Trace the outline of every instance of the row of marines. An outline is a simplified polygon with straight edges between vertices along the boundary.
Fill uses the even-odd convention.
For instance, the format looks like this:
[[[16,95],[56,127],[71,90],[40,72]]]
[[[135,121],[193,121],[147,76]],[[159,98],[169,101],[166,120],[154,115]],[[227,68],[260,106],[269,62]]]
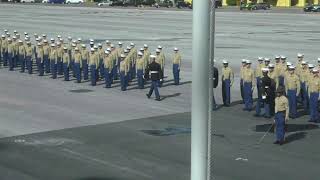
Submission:
[[[286,96],[287,96],[289,104],[288,116],[293,119],[298,117],[297,108],[297,104],[302,103],[305,113],[310,113],[310,122],[314,122],[319,123],[320,121],[318,113],[318,101],[320,89],[320,79],[319,75],[320,63],[320,57],[318,60],[319,66],[315,68],[315,65],[311,64],[304,60],[304,55],[298,52],[296,65],[294,65],[290,62],[287,61],[285,56],[275,56],[275,63],[270,63],[271,59],[259,57],[256,69],[251,68],[251,61],[243,59],[240,71],[240,85],[241,95],[244,105],[244,110],[249,111],[253,110],[253,100],[252,96],[255,86],[257,89],[257,96],[256,112],[255,116],[262,116],[269,118],[275,114],[275,92],[278,87],[283,87]],[[233,70],[229,66],[228,61],[224,60],[223,62],[222,75],[222,92],[223,102],[225,106],[230,106],[230,88],[233,84],[234,78]]]
[[[69,72],[71,69],[73,75],[80,84],[81,79],[88,80],[90,75],[91,86],[101,79],[105,79],[106,88],[110,88],[114,81],[120,78],[121,86],[121,90],[125,91],[130,81],[136,77],[137,79],[139,88],[144,89],[145,80],[149,78],[145,74],[146,69],[153,59],[161,66],[159,87],[163,84],[163,80],[165,61],[165,56],[160,45],[156,50],[156,55],[152,56],[148,49],[147,43],[139,51],[135,48],[135,44],[131,43],[127,48],[123,48],[123,43],[119,42],[117,48],[107,40],[105,46],[100,43],[96,46],[93,39],[90,40],[90,50],[88,50],[86,45],[82,43],[82,39],[72,40],[72,38],[68,37],[69,42],[66,44],[60,35],[57,36],[57,40],[51,38],[49,43],[45,34],[41,37],[35,34],[36,46],[32,46],[29,35],[25,31],[25,41],[21,40],[19,34],[15,30],[12,39],[9,32],[5,29],[5,35],[2,35],[0,41],[0,59],[4,66],[8,66],[11,71],[20,66],[22,73],[27,69],[28,73],[32,74],[34,59],[40,76],[51,73],[53,79],[57,78],[57,75],[64,75],[64,80],[69,81]],[[173,61],[173,70],[174,84],[179,85],[179,75],[181,64],[181,57],[178,48],[174,48]]]

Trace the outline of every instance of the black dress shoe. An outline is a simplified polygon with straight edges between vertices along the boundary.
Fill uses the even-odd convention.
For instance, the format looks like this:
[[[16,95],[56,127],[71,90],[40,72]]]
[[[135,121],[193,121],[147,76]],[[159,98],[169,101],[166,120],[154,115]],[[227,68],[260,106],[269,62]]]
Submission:
[[[161,101],[161,99],[159,98],[154,99],[157,101]]]
[[[278,141],[276,141],[272,144],[279,144],[281,142],[277,140]]]
[[[148,94],[145,95],[148,97],[149,100],[150,96],[149,94]]]
[[[286,143],[284,141],[280,141],[279,144],[282,145]]]

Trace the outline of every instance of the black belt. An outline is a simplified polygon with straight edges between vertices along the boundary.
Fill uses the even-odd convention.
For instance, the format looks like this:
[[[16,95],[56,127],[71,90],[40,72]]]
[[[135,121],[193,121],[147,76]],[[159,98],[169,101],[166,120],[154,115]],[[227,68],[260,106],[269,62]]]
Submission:
[[[284,113],[285,115],[286,111],[279,111],[276,113]]]

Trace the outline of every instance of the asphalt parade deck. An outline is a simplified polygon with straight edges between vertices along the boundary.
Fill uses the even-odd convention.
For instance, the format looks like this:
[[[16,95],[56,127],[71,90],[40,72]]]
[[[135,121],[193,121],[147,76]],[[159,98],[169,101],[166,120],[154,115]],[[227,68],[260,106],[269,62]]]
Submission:
[[[190,112],[178,114],[139,119],[128,121],[66,129],[0,139],[0,172],[2,180],[22,179],[27,180],[57,180],[143,180],[182,180],[189,179],[190,169]],[[258,141],[270,125],[271,119],[256,118],[250,113],[239,111],[242,105],[234,105],[233,107],[223,108],[213,112],[215,130],[214,139],[214,166],[213,173],[217,180],[232,180],[255,179],[267,180],[272,179],[276,180],[287,179],[293,180],[310,179],[317,179],[319,163],[320,131],[317,125],[306,123],[307,117],[291,120],[289,125],[286,144],[282,146],[272,144],[275,136],[270,132],[258,146]]]

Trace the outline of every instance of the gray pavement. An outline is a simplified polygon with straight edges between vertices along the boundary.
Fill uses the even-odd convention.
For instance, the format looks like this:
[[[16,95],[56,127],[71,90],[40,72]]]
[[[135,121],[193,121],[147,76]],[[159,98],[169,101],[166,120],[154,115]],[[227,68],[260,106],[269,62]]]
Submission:
[[[190,178],[190,130],[190,112],[170,115],[139,119],[128,121],[81,127],[27,135],[5,138],[0,139],[0,172],[2,180],[22,179],[27,180],[112,180],[185,180]],[[307,117],[289,121],[287,137],[287,144],[281,146],[272,144],[275,138],[271,131],[260,144],[256,144],[271,124],[271,119],[257,118],[253,117],[253,113],[239,111],[241,105],[235,103],[232,107],[219,109],[213,113],[214,121],[213,149],[214,151],[213,172],[215,179],[224,180],[240,180],[244,179],[253,180],[257,179],[266,180],[273,179],[277,180],[286,179],[294,180],[309,179],[317,179],[318,173],[318,166],[320,158],[318,151],[320,144],[318,140],[320,133],[318,125],[306,123]],[[238,112],[236,119],[234,114],[229,112]]]
[[[167,55],[165,86],[160,91],[165,100],[158,102],[145,97],[146,90],[135,89],[136,82],[132,83],[127,92],[121,92],[118,81],[113,89],[105,89],[100,81],[98,87],[91,87],[88,82],[77,84],[73,82],[64,82],[61,78],[54,80],[49,77],[40,77],[35,74],[31,75],[0,69],[0,115],[1,125],[0,129],[1,145],[0,171],[5,173],[4,179],[83,179],[96,176],[96,179],[125,179],[129,177],[147,179],[155,175],[160,179],[165,171],[172,172],[164,175],[164,179],[187,179],[189,170],[189,135],[171,136],[167,139],[142,135],[138,129],[155,129],[170,126],[188,127],[188,113],[179,118],[178,113],[190,112],[191,100],[192,11],[179,11],[72,7],[0,4],[0,28],[40,34],[45,33],[51,36],[62,35],[82,38],[86,41],[91,38],[101,41],[108,39],[114,42],[123,41],[127,44],[133,41],[140,47],[147,42],[153,52],[157,45],[162,45]],[[271,123],[264,120],[259,120],[241,111],[241,106],[220,109],[215,116],[219,123],[216,127],[217,132],[229,138],[217,139],[217,179],[267,179],[271,172],[283,178],[290,172],[288,179],[313,179],[311,175],[316,175],[317,145],[318,129],[292,135],[294,141],[283,147],[272,146],[272,136],[268,136],[264,144],[257,149],[250,147],[263,135],[250,129],[260,123]],[[290,61],[295,62],[295,57],[298,52],[304,53],[307,61],[315,63],[315,59],[320,55],[318,50],[319,32],[318,14],[279,13],[217,12],[216,32],[216,56],[218,68],[223,57],[228,59],[238,76],[240,62],[242,58],[254,59],[259,56],[272,57],[276,54],[287,55]],[[171,61],[172,47],[179,47],[183,56],[183,65],[181,75],[182,86],[172,86]],[[232,89],[232,101],[239,100],[238,77]],[[220,86],[215,92],[218,102],[221,103]],[[128,152],[124,159],[117,164],[112,164]],[[304,124],[308,117],[304,117],[296,121]],[[137,128],[127,135],[126,128]],[[234,161],[239,157],[250,161]],[[74,146],[57,149],[66,144]],[[299,172],[292,168],[291,163],[296,166]],[[174,114],[165,118],[156,118],[171,114]],[[161,155],[152,155],[153,150]],[[256,170],[257,174],[252,173],[252,169]],[[129,159],[136,155],[137,159]],[[152,168],[147,170],[146,166],[151,166]],[[51,173],[43,169],[52,170]],[[229,173],[231,168],[234,173]]]

